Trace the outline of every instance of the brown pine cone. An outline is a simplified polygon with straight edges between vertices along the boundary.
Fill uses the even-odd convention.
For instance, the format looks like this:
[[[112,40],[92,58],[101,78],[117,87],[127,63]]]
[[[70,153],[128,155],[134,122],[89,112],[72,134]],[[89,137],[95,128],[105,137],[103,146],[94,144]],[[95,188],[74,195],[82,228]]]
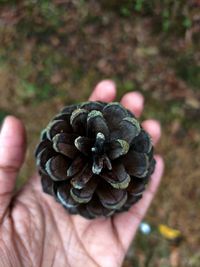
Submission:
[[[155,161],[153,157],[153,148],[150,137],[142,128],[132,113],[127,110],[118,103],[87,102],[65,107],[60,113],[56,115],[44,130],[41,135],[41,141],[37,147],[35,154],[44,192],[51,195],[67,209],[70,214],[79,214],[90,219],[102,216],[109,216],[117,212],[127,211],[130,207],[140,199],[151,174],[154,170],[155,165]]]

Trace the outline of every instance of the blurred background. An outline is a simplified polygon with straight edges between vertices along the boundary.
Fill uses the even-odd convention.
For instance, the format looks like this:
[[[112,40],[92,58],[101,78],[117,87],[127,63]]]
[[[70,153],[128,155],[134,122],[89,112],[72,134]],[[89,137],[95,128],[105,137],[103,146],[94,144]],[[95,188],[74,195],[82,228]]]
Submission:
[[[200,0],[126,0],[122,1],[114,0],[107,1],[83,0],[22,0],[16,1],[0,0],[0,122],[8,114],[16,115],[25,123],[28,135],[28,149],[26,161],[20,176],[18,186],[22,185],[34,170],[34,162],[33,153],[41,130],[61,107],[68,104],[86,100],[97,82],[106,78],[113,79],[118,86],[117,101],[125,93],[133,90],[137,90],[144,94],[146,105],[142,119],[153,118],[160,120],[163,128],[163,136],[157,148],[157,152],[161,153],[165,159],[166,169],[160,189],[145,219],[146,224],[139,232],[128,253],[123,267],[179,267],[200,267],[200,188],[199,184],[200,172],[199,162],[200,154],[200,42]]]

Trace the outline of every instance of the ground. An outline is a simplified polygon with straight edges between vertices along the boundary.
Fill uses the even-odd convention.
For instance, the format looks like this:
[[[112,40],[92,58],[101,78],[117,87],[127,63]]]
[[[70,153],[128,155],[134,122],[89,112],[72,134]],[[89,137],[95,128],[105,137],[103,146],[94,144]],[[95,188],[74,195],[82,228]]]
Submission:
[[[18,186],[22,185],[35,168],[33,153],[41,130],[61,107],[70,103],[86,100],[95,84],[100,80],[106,78],[113,79],[118,87],[117,100],[126,92],[137,90],[143,93],[145,97],[146,106],[143,118],[155,118],[161,121],[163,129],[163,135],[157,151],[163,155],[166,165],[164,177],[159,191],[145,219],[152,227],[152,232],[146,236],[139,232],[127,256],[124,267],[133,266],[145,267],[158,266],[166,267],[170,266],[197,267],[200,262],[199,246],[200,242],[200,227],[199,223],[200,195],[199,183],[200,171],[199,165],[200,147],[200,129],[199,125],[200,107],[200,53],[198,47],[199,35],[200,5],[199,1],[191,1],[187,4],[180,0],[172,4],[173,1],[149,1],[149,6],[142,1],[124,1],[122,5],[115,1],[84,1],[69,1],[65,0],[43,1],[0,1],[0,121],[7,114],[13,114],[22,119],[26,126],[28,134],[28,150],[25,164],[20,176]],[[171,243],[158,232],[159,223],[182,231],[183,239],[179,244]]]

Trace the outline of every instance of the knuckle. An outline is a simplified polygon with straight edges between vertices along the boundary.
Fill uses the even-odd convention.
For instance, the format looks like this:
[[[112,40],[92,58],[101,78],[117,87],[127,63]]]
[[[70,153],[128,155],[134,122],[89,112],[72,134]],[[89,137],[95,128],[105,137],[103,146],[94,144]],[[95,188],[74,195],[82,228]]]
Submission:
[[[19,171],[19,167],[12,165],[0,165],[0,171],[4,173],[9,173],[10,174],[17,173]]]

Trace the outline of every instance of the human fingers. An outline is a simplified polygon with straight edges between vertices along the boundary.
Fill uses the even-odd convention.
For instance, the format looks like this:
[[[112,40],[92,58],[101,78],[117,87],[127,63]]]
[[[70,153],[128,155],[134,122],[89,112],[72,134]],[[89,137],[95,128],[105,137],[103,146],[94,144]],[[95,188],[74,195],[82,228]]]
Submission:
[[[144,106],[144,98],[140,92],[129,92],[124,95],[121,100],[121,104],[126,108],[130,110],[136,117],[139,117],[141,114],[143,110]]]
[[[25,155],[26,143],[26,139],[25,128],[20,120],[12,116],[7,116],[3,124],[0,134],[0,223],[11,201],[11,200],[15,186],[16,178],[24,160]]]
[[[115,83],[111,80],[103,80],[97,84],[90,97],[89,98],[90,101],[100,101],[109,102],[113,101],[116,95],[116,87]]]
[[[157,120],[153,119],[148,119],[150,120],[147,120],[142,123],[142,127],[148,132],[152,139],[154,145],[158,142],[161,136],[161,128],[160,124]]]
[[[124,95],[121,100],[121,104],[128,109],[137,117],[138,117],[141,115],[144,108],[144,99],[141,93],[139,92],[131,92]],[[142,123],[142,127],[148,132],[152,139],[154,145],[158,142],[161,136],[161,128],[160,124],[157,120],[153,119],[147,119],[149,120],[146,120]]]

